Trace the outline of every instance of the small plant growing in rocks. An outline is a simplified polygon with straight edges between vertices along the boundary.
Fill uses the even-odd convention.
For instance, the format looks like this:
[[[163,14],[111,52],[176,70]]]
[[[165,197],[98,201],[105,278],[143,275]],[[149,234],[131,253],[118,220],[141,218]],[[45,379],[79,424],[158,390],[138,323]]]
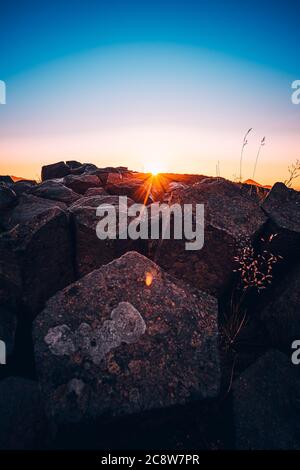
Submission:
[[[297,159],[295,163],[294,163],[288,167],[289,176],[284,182],[284,183],[287,187],[291,187],[294,180],[298,178],[300,175],[300,159]]]
[[[234,259],[236,266],[234,270],[238,275],[238,279],[232,291],[229,308],[227,312],[224,316],[224,322],[223,331],[227,340],[228,345],[232,347],[240,333],[249,320],[248,309],[250,294],[259,294],[270,286],[273,280],[273,271],[275,266],[283,257],[273,254],[271,250],[271,243],[278,234],[272,234],[267,239],[261,238],[264,248],[261,252],[257,252],[249,239],[244,239],[240,241],[239,247],[236,255]]]
[[[240,273],[240,286],[244,292],[251,288],[259,292],[267,288],[272,283],[274,266],[282,257],[278,255],[277,256],[267,249],[265,249],[260,253],[257,254],[250,241],[246,239],[241,242],[237,255],[234,259],[238,267],[234,271]],[[267,241],[263,238],[260,240],[264,243],[270,244],[277,234],[271,234]]]

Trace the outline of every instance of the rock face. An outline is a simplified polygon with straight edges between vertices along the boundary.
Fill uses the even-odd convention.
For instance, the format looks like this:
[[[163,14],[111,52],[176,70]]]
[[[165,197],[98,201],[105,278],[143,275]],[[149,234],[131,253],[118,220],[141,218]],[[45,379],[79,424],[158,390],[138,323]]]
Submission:
[[[271,220],[271,231],[278,234],[272,245],[274,249],[275,254],[279,254],[285,258],[292,259],[296,257],[300,258],[300,192],[286,187],[283,183],[276,183],[272,188],[262,205],[263,209]]]
[[[96,215],[96,210],[99,205],[104,204],[108,204],[115,207],[117,216],[119,215],[119,198],[116,196],[92,196],[81,198],[68,208],[72,218],[75,233],[76,257],[76,273],[78,277],[82,276],[122,255],[127,251],[140,248],[140,250],[142,245],[140,240],[135,241],[130,239],[121,240],[117,239],[111,239],[101,240],[97,237],[96,230],[97,223],[100,221],[100,217]],[[132,200],[128,199],[128,205],[134,204]]]
[[[118,259],[89,274],[77,282],[69,286],[49,300],[44,311],[36,318],[34,326],[34,338],[37,368],[48,415],[57,424],[85,422],[103,415],[108,416],[125,415],[151,409],[186,403],[190,400],[215,396],[218,392],[220,377],[217,334],[217,301],[207,294],[180,286],[151,261],[136,252],[129,252]]]
[[[67,187],[72,189],[74,191],[79,194],[84,194],[89,188],[94,187],[98,187],[102,184],[101,183],[99,179],[96,175],[68,175],[68,176],[64,178],[64,183]]]
[[[104,188],[102,187],[92,187],[87,190],[84,195],[85,197],[96,196],[106,196],[108,195]]]
[[[0,183],[0,212],[8,209],[17,203],[17,196],[15,192],[10,188],[6,185],[2,183]]]
[[[67,164],[69,168],[74,169],[78,168],[82,166],[82,163],[74,160],[68,160],[70,161],[66,161],[66,165]]]
[[[49,179],[60,178],[65,176],[69,174],[71,171],[70,167],[67,165],[62,161],[60,162],[48,165],[42,167],[41,177],[42,181],[48,180]]]
[[[13,183],[13,179],[9,176],[7,175],[3,175],[5,176],[0,175],[0,182],[11,184],[9,183]]]
[[[131,181],[124,181],[126,182],[121,181],[117,183],[108,183],[105,188],[108,193],[112,195],[121,196],[127,196],[131,198],[134,202],[141,203],[148,203],[149,193],[150,188],[148,183],[140,182],[133,180]]]
[[[236,437],[236,449],[247,450],[247,449],[258,450],[300,449],[299,428],[300,410],[299,412],[300,387],[299,372],[296,367],[292,365],[290,358],[275,350],[267,353],[245,371],[233,385],[233,400]]]
[[[29,380],[18,377],[10,377],[0,382],[0,414],[1,418],[0,425],[0,449],[3,450],[31,449],[35,450],[44,446],[47,433],[47,425],[40,394],[37,383]]]
[[[75,175],[90,174],[91,174],[98,169],[97,168],[94,164],[86,163],[84,163],[79,166],[75,167],[72,164],[71,173],[71,174]]]
[[[109,173],[106,181],[105,188],[109,194],[122,196],[126,195],[136,202],[145,204],[162,199],[164,194],[167,190],[169,183],[167,179],[162,176],[158,177],[148,174],[136,174],[132,172],[126,173]]]
[[[24,194],[19,198],[18,203],[12,210],[3,215],[2,220],[3,225],[6,230],[10,230],[20,224],[21,225],[26,223],[30,221],[44,213],[48,210],[55,208],[59,208],[62,210],[66,210],[67,206],[63,203],[44,199],[31,195]]]
[[[300,265],[297,265],[291,272],[284,276],[280,283],[275,287],[276,291],[274,295],[263,311],[261,315],[267,330],[273,342],[281,345],[290,347],[291,343],[296,339],[300,339]]]
[[[148,256],[173,275],[183,279],[201,289],[216,295],[221,295],[230,281],[234,267],[234,259],[239,241],[246,238],[253,239],[262,228],[267,220],[259,206],[257,198],[248,191],[244,187],[221,178],[208,178],[190,187],[176,190],[172,192],[169,204],[177,203],[181,205],[188,204],[204,204],[205,215],[204,238],[204,245],[201,250],[189,251],[185,250],[185,240],[150,240],[148,246]]]
[[[0,305],[0,341],[4,341],[6,349],[6,355],[9,356],[12,354],[14,347],[15,341],[15,337],[17,322],[16,317],[13,312],[4,307]]]
[[[21,181],[16,181],[11,187],[18,196],[24,193],[28,193],[31,192],[31,191],[36,184],[36,182],[32,180],[19,180]]]
[[[19,203],[10,213],[5,221],[7,231],[0,235],[0,300],[13,307],[21,300],[23,304],[31,315],[35,315],[43,305],[44,301],[56,292],[74,280],[69,223],[68,215],[58,204],[62,204],[28,195],[23,195],[20,199]]]
[[[71,204],[81,197],[76,193],[61,183],[55,181],[49,180],[35,186],[30,192],[36,196],[48,199],[62,202],[68,205]]]

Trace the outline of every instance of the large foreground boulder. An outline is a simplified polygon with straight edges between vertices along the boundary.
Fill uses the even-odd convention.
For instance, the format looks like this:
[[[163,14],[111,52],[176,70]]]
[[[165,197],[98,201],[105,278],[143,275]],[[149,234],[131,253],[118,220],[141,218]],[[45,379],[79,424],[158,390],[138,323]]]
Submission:
[[[237,449],[246,450],[283,450],[300,449],[299,421],[300,417],[299,403],[300,395],[300,379],[299,370],[291,364],[291,359],[278,351],[273,350],[267,353],[245,371],[233,385],[233,397],[234,417]]]
[[[44,311],[36,318],[33,332],[37,370],[48,415],[56,424],[77,423],[92,420],[104,415],[108,417],[129,414],[215,396],[218,392],[220,377],[218,349],[217,302],[212,296],[180,285],[149,260],[136,252],[129,252],[118,259],[94,271],[75,283],[69,286],[49,300]]]
[[[122,255],[127,251],[135,249],[141,251],[141,244],[140,240],[136,240],[126,239],[122,240],[118,239],[109,239],[101,240],[97,237],[96,228],[97,224],[101,219],[96,213],[97,208],[101,205],[109,205],[115,207],[117,217],[119,217],[119,197],[107,195],[105,196],[97,196],[83,197],[69,207],[69,211],[71,215],[74,229],[76,253],[76,273],[78,277],[82,276]],[[132,200],[128,199],[128,205],[134,204]]]
[[[276,183],[272,188],[262,205],[263,209],[270,219],[270,231],[277,234],[276,238],[272,241],[272,249],[275,254],[280,254],[284,259],[293,260],[300,257],[300,192],[287,187],[282,183]]]
[[[0,449],[3,450],[36,450],[45,446],[47,434],[47,424],[40,393],[36,382],[18,377],[10,377],[0,382]]]
[[[49,180],[47,179],[61,178],[67,175],[71,172],[71,168],[62,161],[57,163],[46,165],[42,167],[41,176],[42,181]]]
[[[0,302],[14,308],[21,302],[33,317],[42,307],[45,300],[74,280],[71,239],[68,214],[58,204],[63,204],[43,199],[30,195],[23,195],[18,205],[10,212],[5,221],[7,231],[0,235]]]
[[[221,295],[230,282],[234,265],[234,258],[242,240],[248,240],[253,241],[257,235],[262,229],[267,219],[260,207],[257,197],[243,186],[221,178],[206,178],[190,187],[184,187],[172,191],[169,204],[179,204],[182,208],[186,204],[192,204],[194,214],[196,204],[204,204],[204,245],[202,249],[189,251],[185,249],[186,239],[177,240],[172,237],[174,223],[171,220],[171,240],[149,240],[148,247],[148,256],[169,272],[177,277],[185,280],[199,288],[215,295]]]

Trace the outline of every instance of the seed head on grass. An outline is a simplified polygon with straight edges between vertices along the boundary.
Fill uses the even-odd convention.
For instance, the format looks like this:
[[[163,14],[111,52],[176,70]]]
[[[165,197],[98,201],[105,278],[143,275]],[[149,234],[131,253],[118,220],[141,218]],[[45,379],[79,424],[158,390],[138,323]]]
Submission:
[[[253,173],[253,179],[255,178],[255,174],[257,166],[258,161],[261,151],[262,147],[265,145],[266,141],[265,137],[263,137],[260,143],[260,144],[256,157]]]
[[[260,292],[271,285],[273,278],[273,270],[274,266],[282,257],[279,255],[275,255],[267,249],[264,249],[261,253],[257,253],[253,247],[250,240],[246,239],[241,242],[237,255],[234,259],[238,267],[234,271],[239,273],[240,277],[240,284],[243,291],[247,291],[249,289],[254,289],[258,292]],[[266,240],[262,238],[261,241],[266,242],[270,244],[277,234],[273,234]]]
[[[241,183],[242,180],[242,166],[243,156],[244,150],[246,146],[248,143],[248,136],[252,130],[252,128],[250,128],[246,133],[243,140],[242,145],[241,153],[240,158],[240,173],[239,177]]]

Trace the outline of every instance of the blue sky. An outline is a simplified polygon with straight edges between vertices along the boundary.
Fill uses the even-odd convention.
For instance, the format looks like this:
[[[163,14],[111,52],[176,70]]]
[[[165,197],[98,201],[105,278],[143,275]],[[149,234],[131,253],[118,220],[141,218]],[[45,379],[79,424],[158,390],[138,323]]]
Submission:
[[[29,69],[44,62],[104,45],[136,43],[168,43],[201,47],[269,66],[289,73],[298,73],[297,47],[300,43],[299,19],[300,13],[300,3],[295,1],[276,2],[256,1],[249,2],[231,1],[200,1],[157,0],[147,1],[117,0],[103,1],[90,0],[84,1],[73,0],[17,1],[13,0],[1,4],[1,24],[0,33],[1,55],[1,75],[6,78],[25,69]]]
[[[77,1],[18,1],[14,0],[1,5],[0,50],[0,78],[7,82],[7,105],[0,108],[0,170],[35,175],[42,163],[75,157],[100,163],[123,164],[142,169],[149,159],[163,160],[165,170],[192,171],[213,173],[217,160],[221,161],[224,176],[233,177],[243,132],[252,126],[254,130],[245,160],[245,176],[249,176],[259,139],[266,134],[267,144],[264,150],[265,165],[258,168],[258,176],[267,182],[275,179],[300,153],[299,130],[300,109],[290,103],[290,81],[300,78],[299,61],[300,30],[299,26],[300,6],[298,2],[176,1]]]

